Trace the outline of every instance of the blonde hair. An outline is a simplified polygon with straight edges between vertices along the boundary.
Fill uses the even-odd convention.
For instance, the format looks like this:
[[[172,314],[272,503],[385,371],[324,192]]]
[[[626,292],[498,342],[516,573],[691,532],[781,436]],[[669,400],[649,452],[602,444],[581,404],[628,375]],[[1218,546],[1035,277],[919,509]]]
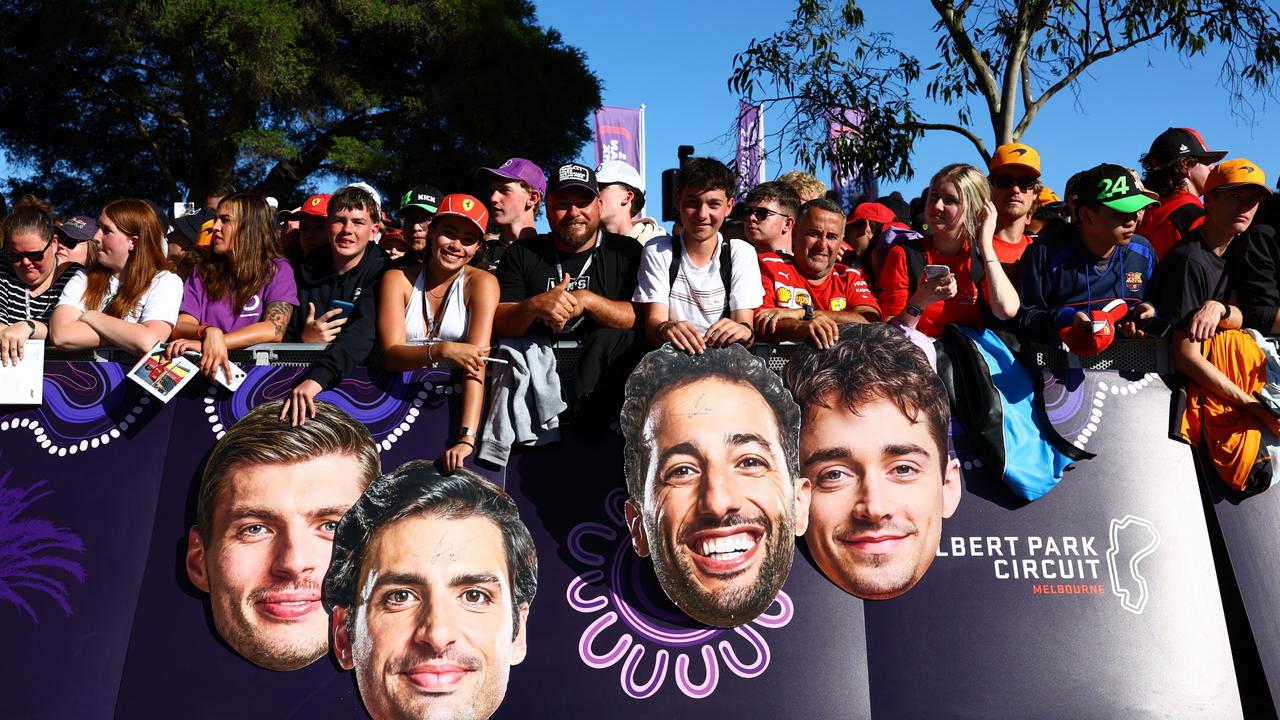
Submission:
[[[987,203],[990,199],[990,186],[986,175],[978,168],[970,164],[956,163],[945,166],[932,177],[929,184],[930,196],[939,183],[948,182],[954,185],[960,196],[963,206],[964,219],[963,226],[966,240],[973,242],[977,240],[977,232]]]
[[[826,185],[813,174],[798,170],[793,170],[777,178],[777,182],[790,186],[800,196],[802,200],[820,198],[824,197],[827,189]]]

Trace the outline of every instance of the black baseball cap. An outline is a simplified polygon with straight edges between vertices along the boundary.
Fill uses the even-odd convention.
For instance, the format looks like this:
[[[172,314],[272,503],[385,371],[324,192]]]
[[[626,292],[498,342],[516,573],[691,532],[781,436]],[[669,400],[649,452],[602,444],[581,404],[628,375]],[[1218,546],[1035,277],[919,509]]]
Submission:
[[[1142,159],[1143,163],[1148,166],[1162,165],[1176,158],[1187,156],[1201,159],[1207,164],[1216,163],[1226,156],[1227,151],[1209,150],[1202,136],[1192,128],[1168,128],[1155,138],[1148,152]]]
[[[198,245],[201,229],[204,223],[215,218],[215,212],[208,208],[201,208],[198,212],[185,215],[174,220],[173,226],[174,230],[169,235],[170,241],[176,241],[184,247]]]
[[[418,185],[406,192],[402,197],[400,207],[396,212],[397,218],[407,209],[411,207],[418,208],[432,214],[437,213],[443,195],[439,189],[429,185]]]
[[[70,246],[92,239],[97,230],[96,220],[86,216],[73,216],[56,224],[55,229],[58,234],[71,242],[63,243]]]
[[[551,181],[548,188],[548,195],[570,187],[582,187],[594,195],[599,195],[599,191],[595,171],[587,166],[576,163],[569,163],[558,166],[551,172]]]

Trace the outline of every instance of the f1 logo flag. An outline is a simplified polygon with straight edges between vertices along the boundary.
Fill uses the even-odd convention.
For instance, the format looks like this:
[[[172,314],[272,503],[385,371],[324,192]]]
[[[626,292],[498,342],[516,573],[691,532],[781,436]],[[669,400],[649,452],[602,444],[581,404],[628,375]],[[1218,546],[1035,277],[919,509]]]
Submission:
[[[644,107],[637,109],[608,106],[603,106],[594,112],[596,153],[596,167],[606,160],[618,160],[629,164],[639,172],[641,177],[645,177],[644,142]]]

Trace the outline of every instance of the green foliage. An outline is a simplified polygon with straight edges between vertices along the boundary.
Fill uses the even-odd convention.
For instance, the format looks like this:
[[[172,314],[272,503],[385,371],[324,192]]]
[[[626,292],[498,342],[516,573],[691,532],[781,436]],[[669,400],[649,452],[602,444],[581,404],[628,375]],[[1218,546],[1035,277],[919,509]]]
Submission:
[[[937,60],[921,71],[919,60],[896,51],[891,34],[867,31],[855,0],[799,0],[796,14],[784,29],[738,53],[728,87],[750,101],[783,106],[787,119],[778,135],[806,166],[820,161],[869,168],[882,178],[911,178],[910,148],[925,130],[949,130],[967,136],[985,161],[990,146],[1019,140],[1042,108],[1062,90],[1074,88],[1081,74],[1104,59],[1154,42],[1194,58],[1213,46],[1226,51],[1220,79],[1231,96],[1233,110],[1247,116],[1252,110],[1249,99],[1272,94],[1280,61],[1280,16],[1269,3],[1256,0],[1008,0],[934,0]],[[827,138],[826,118],[839,107],[857,111],[864,118],[862,135],[833,145]],[[918,115],[913,100],[923,77],[923,97],[953,108],[955,117],[944,122],[929,122]],[[974,101],[980,105],[990,123],[990,135],[975,126]]]
[[[0,145],[13,161],[36,170],[23,186],[49,196],[62,211],[94,211],[112,197],[131,195],[169,201],[227,181],[275,195],[287,204],[318,172],[360,176],[392,194],[425,180],[451,190],[474,191],[474,168],[516,154],[549,164],[572,158],[590,137],[587,114],[600,103],[600,85],[578,50],[564,44],[556,31],[538,27],[529,0],[125,0],[46,0],[34,3],[0,5],[0,100],[9,111],[0,115]]]

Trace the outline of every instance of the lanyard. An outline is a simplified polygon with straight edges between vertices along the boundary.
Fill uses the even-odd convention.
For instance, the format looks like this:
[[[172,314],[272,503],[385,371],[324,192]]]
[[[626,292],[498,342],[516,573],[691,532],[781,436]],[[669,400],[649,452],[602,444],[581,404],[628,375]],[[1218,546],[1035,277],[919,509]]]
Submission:
[[[427,326],[427,338],[432,339],[436,337],[437,329],[436,315],[443,320],[444,314],[447,310],[450,301],[455,293],[457,281],[465,271],[464,267],[449,283],[449,287],[442,299],[440,307],[436,314],[431,313],[428,300],[429,292],[426,287],[425,277],[427,272],[425,264],[422,271],[424,278],[422,297],[423,316]]]
[[[591,266],[599,249],[601,240],[599,234],[597,234],[596,240],[588,258],[570,285],[575,285],[585,274]],[[559,251],[553,248],[555,263],[555,277],[554,284],[558,284],[563,278],[565,274],[563,270]]]

